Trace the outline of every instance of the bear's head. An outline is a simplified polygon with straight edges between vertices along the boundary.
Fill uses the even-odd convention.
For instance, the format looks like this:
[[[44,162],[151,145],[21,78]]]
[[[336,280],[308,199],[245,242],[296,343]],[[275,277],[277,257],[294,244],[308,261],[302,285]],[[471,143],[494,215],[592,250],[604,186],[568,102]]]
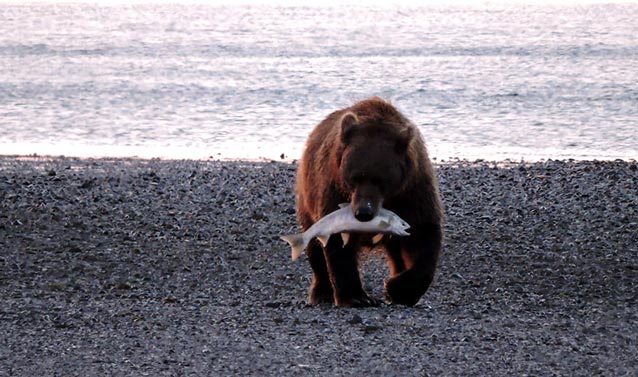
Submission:
[[[412,139],[412,129],[404,118],[395,119],[384,117],[360,118],[352,112],[347,112],[340,119],[340,144],[337,163],[339,167],[340,182],[341,190],[350,197],[351,206],[355,216],[359,221],[369,221],[373,219],[383,204],[384,200],[400,193],[406,182],[410,165],[409,146]]]

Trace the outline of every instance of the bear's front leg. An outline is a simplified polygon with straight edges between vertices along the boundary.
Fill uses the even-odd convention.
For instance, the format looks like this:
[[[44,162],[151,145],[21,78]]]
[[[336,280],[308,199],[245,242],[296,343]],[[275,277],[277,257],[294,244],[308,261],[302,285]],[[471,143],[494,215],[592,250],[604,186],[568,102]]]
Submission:
[[[313,276],[309,294],[309,305],[317,305],[327,303],[334,304],[334,294],[328,271],[323,248],[317,239],[313,239],[309,244],[307,248],[307,254],[310,265],[313,271]]]
[[[401,256],[400,260],[404,263],[405,270],[398,269],[394,272],[392,277],[385,282],[386,297],[391,303],[412,306],[416,305],[419,300],[429,287],[433,280],[440,251],[442,242],[442,232],[441,225],[431,225],[422,227],[420,231],[414,230],[412,235],[402,239],[401,246]],[[399,259],[397,255],[390,255],[391,258]]]
[[[328,271],[334,294],[334,302],[336,306],[345,307],[356,307],[377,306],[381,303],[367,294],[362,286],[358,266],[357,247],[350,243],[344,247],[341,236],[337,234],[331,236],[324,250],[324,255],[327,262]]]

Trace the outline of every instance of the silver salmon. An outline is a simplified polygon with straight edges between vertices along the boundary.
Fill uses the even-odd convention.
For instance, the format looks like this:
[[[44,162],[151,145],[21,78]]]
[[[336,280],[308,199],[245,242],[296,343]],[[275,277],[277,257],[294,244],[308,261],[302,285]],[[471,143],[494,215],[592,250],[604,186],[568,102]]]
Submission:
[[[384,208],[380,209],[377,214],[372,220],[365,222],[358,221],[354,216],[352,209],[349,203],[342,203],[339,209],[323,217],[303,233],[287,235],[279,237],[290,244],[292,249],[292,261],[298,259],[309,243],[315,236],[324,247],[327,243],[329,238],[332,234],[342,233],[344,244],[348,244],[349,232],[355,232],[385,234],[394,234],[400,236],[408,236],[409,224],[393,212]],[[375,237],[376,243],[382,237]]]

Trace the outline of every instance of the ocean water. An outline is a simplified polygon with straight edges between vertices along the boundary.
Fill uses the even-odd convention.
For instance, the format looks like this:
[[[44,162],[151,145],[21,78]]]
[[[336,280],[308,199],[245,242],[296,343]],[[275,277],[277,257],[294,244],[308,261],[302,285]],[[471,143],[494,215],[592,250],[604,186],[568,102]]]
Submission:
[[[46,4],[20,5],[0,4],[0,154],[46,154],[76,156],[129,156],[183,158],[299,158],[309,131],[329,113],[375,94],[390,100],[421,129],[431,154],[438,159],[461,158],[515,159],[572,158],[583,159],[638,158],[638,4],[580,5],[433,5],[420,7],[400,6],[328,6],[294,7],[270,6],[150,5],[118,6]]]

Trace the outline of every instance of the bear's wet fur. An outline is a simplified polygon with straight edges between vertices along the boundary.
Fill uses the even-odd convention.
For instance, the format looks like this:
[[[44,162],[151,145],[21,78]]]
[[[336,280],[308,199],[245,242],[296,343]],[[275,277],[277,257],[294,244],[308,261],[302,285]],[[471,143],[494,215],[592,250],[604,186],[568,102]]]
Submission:
[[[443,207],[439,194],[436,175],[419,130],[390,103],[375,97],[357,103],[350,107],[333,112],[311,132],[301,159],[297,175],[297,215],[302,228],[306,230],[322,217],[338,209],[340,203],[350,202],[357,220],[367,221],[373,218],[381,206],[395,212],[410,224],[410,237],[386,236],[374,248],[382,247],[385,251],[391,275],[385,284],[385,297],[390,303],[414,306],[429,287],[433,279],[443,239]],[[362,287],[357,256],[363,250],[370,249],[372,234],[352,234],[345,246],[340,235],[334,234],[324,248],[315,238],[308,246],[307,255],[314,274],[309,294],[309,304],[333,303],[337,306],[350,307],[379,305],[379,301],[368,294]]]

